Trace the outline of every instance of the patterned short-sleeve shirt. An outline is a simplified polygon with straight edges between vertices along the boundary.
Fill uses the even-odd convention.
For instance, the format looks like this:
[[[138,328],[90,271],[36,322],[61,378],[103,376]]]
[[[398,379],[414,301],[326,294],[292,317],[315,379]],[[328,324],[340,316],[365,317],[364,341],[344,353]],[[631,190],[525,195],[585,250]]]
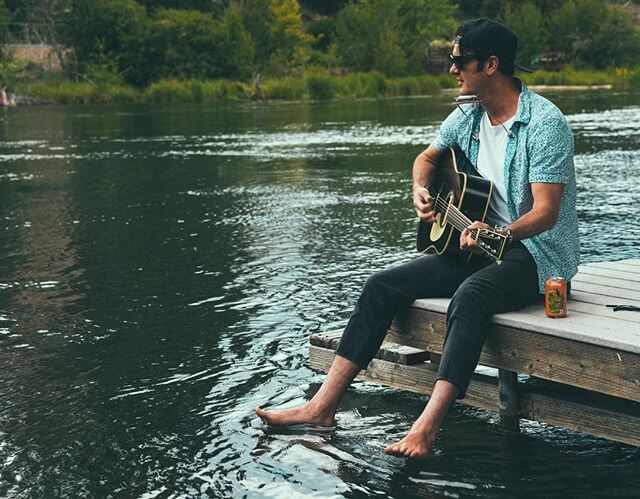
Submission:
[[[574,144],[572,132],[563,114],[552,102],[529,90],[522,82],[517,112],[505,153],[504,176],[509,214],[514,221],[533,209],[532,183],[565,183],[557,222],[553,228],[523,241],[537,264],[540,293],[544,292],[545,281],[550,277],[559,276],[569,281],[577,272],[580,253],[576,204],[576,182],[574,162]],[[477,169],[480,123],[484,111],[481,106],[475,109],[465,104],[465,113],[456,108],[444,121],[434,144],[437,149],[443,150],[449,147],[459,148]]]

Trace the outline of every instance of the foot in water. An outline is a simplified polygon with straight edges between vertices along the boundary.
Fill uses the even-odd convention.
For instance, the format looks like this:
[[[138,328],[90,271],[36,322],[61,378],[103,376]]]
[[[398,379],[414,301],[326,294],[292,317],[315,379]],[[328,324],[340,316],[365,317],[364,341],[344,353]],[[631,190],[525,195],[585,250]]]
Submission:
[[[330,427],[335,425],[335,418],[333,414],[310,410],[308,404],[300,407],[281,411],[271,411],[258,408],[255,409],[256,414],[266,423],[273,426],[302,425],[308,425],[325,426]]]
[[[436,433],[428,431],[415,431],[412,429],[403,439],[385,448],[385,453],[401,457],[416,458],[425,458],[432,454],[432,446],[435,439]]]

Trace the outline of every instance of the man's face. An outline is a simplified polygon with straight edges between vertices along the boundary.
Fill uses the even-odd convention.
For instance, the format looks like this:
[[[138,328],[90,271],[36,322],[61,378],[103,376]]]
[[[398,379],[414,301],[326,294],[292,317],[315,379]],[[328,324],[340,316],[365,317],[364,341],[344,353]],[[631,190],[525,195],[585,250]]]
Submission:
[[[460,69],[456,64],[451,64],[449,73],[456,77],[460,91],[460,95],[469,95],[478,94],[486,77],[481,70],[484,63],[476,59],[471,58],[472,54],[465,54],[465,60]],[[452,54],[455,56],[460,56],[462,55],[458,44],[454,44]]]

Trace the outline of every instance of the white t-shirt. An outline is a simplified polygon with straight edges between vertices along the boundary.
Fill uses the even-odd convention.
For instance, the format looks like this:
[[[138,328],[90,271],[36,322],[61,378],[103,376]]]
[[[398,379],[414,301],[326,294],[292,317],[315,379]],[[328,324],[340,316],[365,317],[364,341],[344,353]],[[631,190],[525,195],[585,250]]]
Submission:
[[[486,221],[491,225],[506,226],[512,222],[507,209],[506,192],[504,180],[504,165],[507,142],[509,137],[507,132],[514,123],[515,115],[501,125],[493,126],[485,111],[480,124],[478,162],[477,171],[485,178],[493,182],[493,191]]]

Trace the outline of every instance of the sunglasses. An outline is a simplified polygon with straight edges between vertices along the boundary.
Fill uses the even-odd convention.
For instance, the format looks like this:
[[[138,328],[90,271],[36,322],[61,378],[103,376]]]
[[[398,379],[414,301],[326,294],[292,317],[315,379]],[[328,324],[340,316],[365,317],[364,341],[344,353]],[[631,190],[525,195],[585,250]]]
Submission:
[[[455,65],[458,70],[461,71],[463,70],[465,63],[471,60],[476,60],[481,58],[476,55],[470,55],[464,56],[460,55],[455,57],[453,54],[449,54],[449,59],[453,65]]]

